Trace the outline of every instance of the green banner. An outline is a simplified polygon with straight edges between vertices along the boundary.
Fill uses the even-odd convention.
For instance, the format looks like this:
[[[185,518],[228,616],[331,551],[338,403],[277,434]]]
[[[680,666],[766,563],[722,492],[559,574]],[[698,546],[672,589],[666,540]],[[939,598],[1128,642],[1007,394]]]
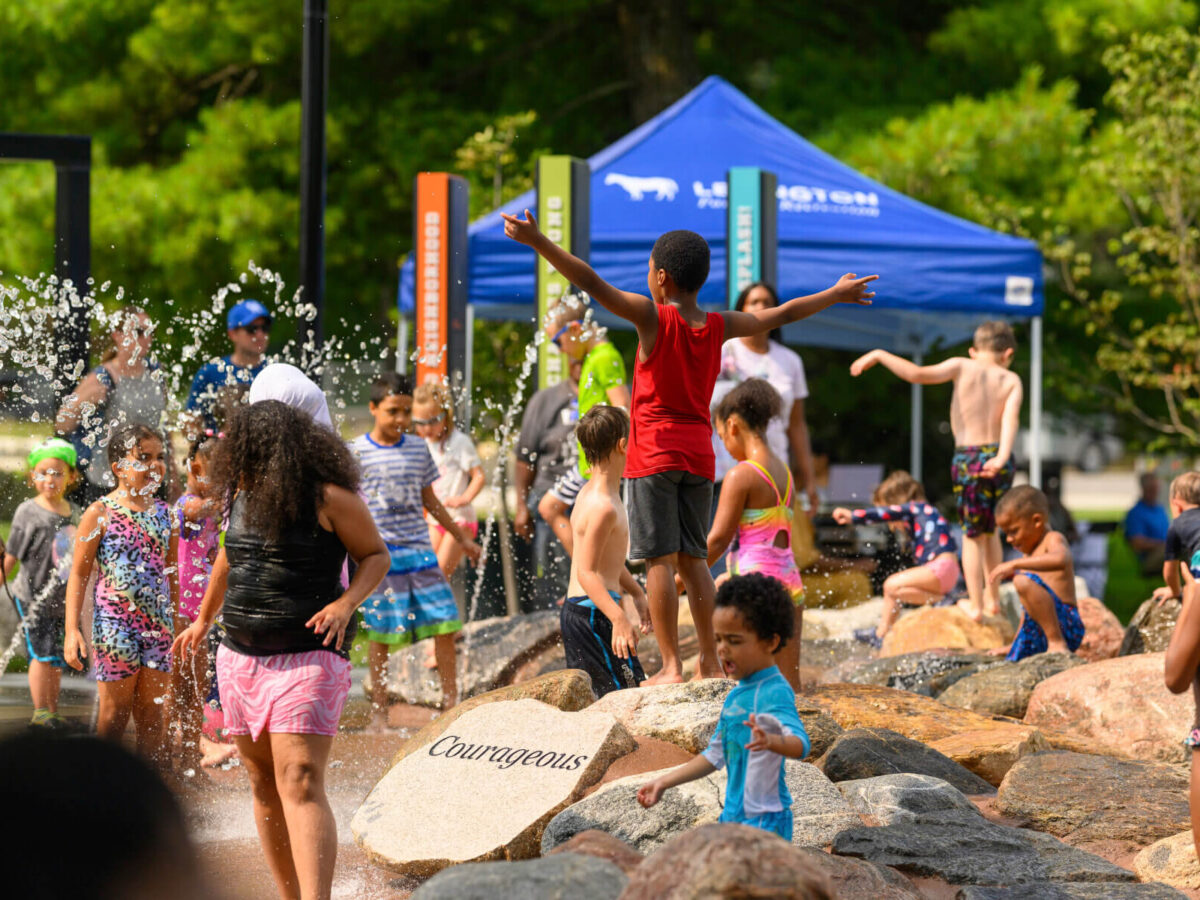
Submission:
[[[569,252],[586,259],[588,249],[586,235],[581,239],[577,231],[587,228],[587,162],[567,156],[541,156],[537,165],[537,218],[541,229],[548,239]],[[539,328],[545,324],[547,312],[559,303],[570,287],[569,282],[540,257],[537,261],[536,290]],[[538,387],[543,388],[559,383],[567,377],[566,358],[548,338],[540,344],[538,362]]]

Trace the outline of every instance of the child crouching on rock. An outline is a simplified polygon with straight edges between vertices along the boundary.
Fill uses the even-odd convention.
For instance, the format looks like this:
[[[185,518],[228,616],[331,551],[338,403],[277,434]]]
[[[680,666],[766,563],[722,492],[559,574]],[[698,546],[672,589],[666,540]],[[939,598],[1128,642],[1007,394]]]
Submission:
[[[794,608],[789,593],[777,579],[754,573],[729,579],[718,591],[713,619],[718,658],[726,675],[739,681],[726,697],[718,725],[707,749],[691,761],[640,787],[637,799],[645,808],[656,804],[666,789],[707,776],[719,767],[729,767],[725,804],[719,821],[745,824],[775,833],[790,842],[793,830],[792,799],[785,783],[783,757],[802,759],[812,746],[795,707],[795,693],[774,663],[774,656],[793,635]]]
[[[646,678],[636,654],[639,634],[649,631],[649,613],[643,591],[624,564],[629,537],[628,519],[618,491],[625,467],[629,429],[629,416],[619,407],[596,405],[580,419],[575,433],[592,475],[578,494],[570,520],[574,548],[567,598],[561,607],[560,620],[567,666],[587,671],[597,697],[618,689],[638,687]],[[622,609],[622,594],[630,595],[635,608]]]
[[[1084,626],[1077,608],[1073,562],[1068,543],[1061,533],[1049,529],[1049,506],[1046,496],[1038,489],[1027,484],[1011,489],[996,506],[996,522],[1012,546],[1025,555],[1021,558],[1005,562],[990,571],[989,584],[1011,580],[1023,607],[1022,619],[1016,636],[1007,652],[1007,660],[1015,661],[1044,652],[1061,653],[1074,652],[1081,644],[1084,634]]]

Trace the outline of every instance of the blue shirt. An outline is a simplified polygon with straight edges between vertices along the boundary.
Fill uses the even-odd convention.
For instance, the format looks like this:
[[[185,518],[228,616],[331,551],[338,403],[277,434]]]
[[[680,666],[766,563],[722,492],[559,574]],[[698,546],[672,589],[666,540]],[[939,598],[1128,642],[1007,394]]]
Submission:
[[[217,426],[214,415],[215,402],[221,388],[241,384],[249,385],[268,363],[264,360],[254,367],[239,366],[233,363],[230,355],[207,363],[200,368],[193,380],[186,403],[186,410],[200,412],[203,418],[204,427],[215,430]]]
[[[424,439],[404,434],[395,445],[379,445],[366,433],[350,443],[350,449],[359,460],[362,471],[361,487],[370,512],[383,539],[389,545],[431,550],[421,492],[438,478],[438,471]]]
[[[795,703],[795,692],[776,666],[770,666],[744,678],[727,695],[715,733],[702,755],[716,768],[727,767],[726,801],[719,821],[738,822],[768,813],[790,810],[792,799],[784,781],[784,756],[768,750],[748,751],[745,746],[751,741],[751,729],[746,723],[750,714],[755,714],[759,726],[765,731],[800,737],[806,757],[811,748],[810,740],[798,716]]]
[[[1140,499],[1126,514],[1124,526],[1124,533],[1126,538],[1135,537],[1142,537],[1165,542],[1170,524],[1166,509],[1160,506],[1152,506]]]

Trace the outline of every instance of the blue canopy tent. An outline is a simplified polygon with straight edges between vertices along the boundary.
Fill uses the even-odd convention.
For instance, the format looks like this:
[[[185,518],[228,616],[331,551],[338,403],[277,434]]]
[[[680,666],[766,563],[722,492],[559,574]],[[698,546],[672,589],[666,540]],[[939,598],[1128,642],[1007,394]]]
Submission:
[[[778,182],[778,290],[785,297],[812,293],[830,285],[845,272],[879,273],[878,294],[872,307],[837,307],[783,329],[786,343],[855,350],[882,347],[919,359],[936,343],[962,341],[983,318],[1033,319],[1030,427],[1036,436],[1040,427],[1041,316],[1043,309],[1042,258],[1033,242],[995,232],[924,205],[866,177],[833,158],[778,122],[722,78],[710,77],[678,102],[591,158],[591,263],[603,278],[624,289],[645,292],[648,253],[660,233],[679,228],[695,230],[707,239],[712,251],[711,276],[699,295],[700,303],[717,309],[725,303],[726,171],[732,166],[756,166],[776,174]],[[531,320],[535,315],[534,256],[531,250],[506,238],[498,210],[469,226],[469,301],[475,317]],[[401,270],[399,301],[402,314],[413,311],[413,267],[411,256]],[[920,387],[914,386],[913,469],[920,472]],[[536,196],[530,191],[505,205],[503,211],[514,213],[536,208]],[[1040,459],[1031,460],[1031,480],[1040,482]],[[598,309],[598,321],[624,326]]]

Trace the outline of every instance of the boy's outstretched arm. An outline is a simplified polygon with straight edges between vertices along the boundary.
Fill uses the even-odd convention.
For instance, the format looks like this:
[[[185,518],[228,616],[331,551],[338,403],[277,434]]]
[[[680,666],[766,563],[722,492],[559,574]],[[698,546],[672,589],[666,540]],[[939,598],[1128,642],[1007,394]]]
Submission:
[[[1005,401],[1001,416],[1001,434],[996,455],[984,463],[982,470],[985,475],[993,476],[1001,471],[1010,458],[1020,424],[1020,411],[1023,400],[1023,387],[1018,377],[1016,382]]]
[[[881,364],[902,380],[916,384],[938,384],[953,380],[961,370],[962,358],[953,357],[935,365],[921,366],[887,351],[877,349],[868,352],[851,363],[850,372],[854,376],[858,376],[877,364]]]
[[[705,777],[717,769],[701,753],[688,762],[650,782],[639,788],[637,795],[639,803],[644,807],[650,807],[657,803],[666,789]]]
[[[652,345],[657,331],[657,313],[653,299],[645,296],[622,291],[605,281],[586,263],[549,240],[540,230],[530,211],[526,208],[524,220],[506,213],[500,213],[505,222],[505,235],[532,248],[570,282],[591,296],[610,312],[634,323],[644,344]]]
[[[869,283],[879,278],[878,274],[859,278],[851,273],[842,276],[834,285],[816,294],[792,299],[773,308],[748,312],[731,310],[722,312],[725,322],[725,339],[763,333],[815,314],[837,303],[853,303],[859,305],[870,305],[874,292],[867,289]]]

